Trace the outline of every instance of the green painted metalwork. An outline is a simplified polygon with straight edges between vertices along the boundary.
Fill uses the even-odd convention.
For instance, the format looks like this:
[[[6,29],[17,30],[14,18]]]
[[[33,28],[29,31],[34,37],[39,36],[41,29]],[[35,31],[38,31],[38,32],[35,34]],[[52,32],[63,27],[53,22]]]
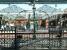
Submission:
[[[18,3],[16,4],[21,3],[27,3],[28,5],[29,2],[33,2],[33,0],[0,0],[0,3],[5,4],[14,4]],[[67,0],[36,0],[36,3],[40,3],[45,4],[46,3],[51,4],[54,3],[52,4],[59,3],[67,3]]]

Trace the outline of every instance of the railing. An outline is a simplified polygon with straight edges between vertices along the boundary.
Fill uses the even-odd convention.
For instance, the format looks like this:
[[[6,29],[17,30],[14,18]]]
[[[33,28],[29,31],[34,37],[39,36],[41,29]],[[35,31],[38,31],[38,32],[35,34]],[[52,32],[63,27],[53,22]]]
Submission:
[[[55,36],[58,34],[51,35],[54,37],[52,38],[50,38],[49,35],[50,35],[49,32],[41,32],[41,29],[39,33],[39,31],[34,34],[34,32],[32,31],[26,31],[21,29],[20,31],[18,28],[15,28],[15,30],[1,30],[0,33],[0,48],[1,50],[5,50],[6,47],[6,50],[9,49],[7,50],[11,49],[14,50],[14,49],[18,48],[17,49],[19,48],[19,50],[26,49],[34,49],[32,50],[36,49],[52,49],[50,50],[55,49],[67,49],[67,35],[66,37],[67,34],[63,35],[65,37],[60,37],[60,38]],[[33,35],[37,36],[36,37],[36,39],[33,39]],[[22,37],[17,37],[20,36]],[[54,29],[55,29],[55,28],[54,27]],[[63,33],[64,33],[64,32],[63,31]],[[17,48],[15,48],[15,47],[16,47]],[[50,47],[51,48],[49,48],[49,47]]]
[[[64,38],[51,38],[49,42],[49,34],[45,34],[45,33],[37,33],[35,34],[36,35],[36,39],[33,39],[33,33],[26,33],[25,35],[24,33],[20,33],[21,34],[17,33],[17,35],[21,35],[23,37],[19,39],[17,38],[16,40],[18,41],[16,41],[17,43],[16,45],[17,45],[17,47],[21,48],[21,49],[32,49],[33,48],[33,49],[38,49],[39,47],[40,49],[49,49],[49,43],[50,43],[50,47],[51,47],[51,49],[59,49],[60,48],[60,49],[67,49],[67,37]],[[8,34],[8,33],[4,34],[2,33],[2,34],[0,34],[0,45],[2,49],[2,47],[9,48],[9,47],[15,47],[14,41],[15,42],[15,34],[13,33]],[[61,40],[61,44],[60,44],[60,40]],[[60,46],[61,45],[61,46]]]

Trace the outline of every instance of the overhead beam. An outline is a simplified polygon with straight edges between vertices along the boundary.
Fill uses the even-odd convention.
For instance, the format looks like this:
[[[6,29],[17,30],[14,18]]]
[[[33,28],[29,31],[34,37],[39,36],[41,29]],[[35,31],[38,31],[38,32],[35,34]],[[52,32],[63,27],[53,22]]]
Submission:
[[[26,3],[27,4],[31,2],[33,0],[0,0],[0,4],[22,4]],[[40,0],[36,1],[36,4],[57,4],[55,3],[59,4],[63,3],[66,4],[67,2],[67,0]]]

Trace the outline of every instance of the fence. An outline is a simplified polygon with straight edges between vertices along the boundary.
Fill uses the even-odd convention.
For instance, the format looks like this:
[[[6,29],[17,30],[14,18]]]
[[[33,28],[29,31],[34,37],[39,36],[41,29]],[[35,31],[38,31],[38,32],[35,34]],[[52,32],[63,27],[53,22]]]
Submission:
[[[3,50],[23,50],[21,49],[25,50],[29,50],[34,49],[32,50],[36,49],[40,49],[43,50],[41,49],[54,50],[52,49],[56,50],[54,49],[59,50],[60,50],[63,49],[61,50],[67,49],[67,37],[66,36],[67,34],[63,32],[64,36],[63,34],[63,37],[57,37],[58,33],[59,32],[54,33],[56,32],[35,32],[35,34],[34,33],[33,31],[29,32],[24,31],[26,32],[22,31],[19,30],[19,32],[17,28],[16,29],[11,31],[12,30],[7,31],[5,30],[1,30],[0,33],[0,49]],[[34,34],[36,37],[34,40],[33,38]]]

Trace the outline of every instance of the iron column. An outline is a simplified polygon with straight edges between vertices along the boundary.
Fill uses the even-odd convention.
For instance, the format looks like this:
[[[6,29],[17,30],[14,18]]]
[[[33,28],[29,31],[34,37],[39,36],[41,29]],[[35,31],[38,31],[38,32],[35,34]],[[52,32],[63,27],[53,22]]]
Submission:
[[[34,20],[33,18],[34,24],[34,32],[33,39],[36,39],[35,31],[36,33],[35,26],[35,10],[36,12],[35,4],[35,0],[33,2],[33,14]]]

